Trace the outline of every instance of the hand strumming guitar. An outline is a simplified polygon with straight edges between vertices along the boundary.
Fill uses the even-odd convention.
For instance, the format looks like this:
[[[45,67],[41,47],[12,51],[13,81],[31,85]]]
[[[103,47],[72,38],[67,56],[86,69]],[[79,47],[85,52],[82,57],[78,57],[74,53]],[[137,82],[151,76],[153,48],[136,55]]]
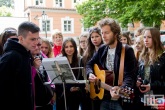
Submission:
[[[92,83],[96,82],[97,77],[93,74],[91,72],[89,75],[89,78],[88,78],[90,82],[94,82]]]

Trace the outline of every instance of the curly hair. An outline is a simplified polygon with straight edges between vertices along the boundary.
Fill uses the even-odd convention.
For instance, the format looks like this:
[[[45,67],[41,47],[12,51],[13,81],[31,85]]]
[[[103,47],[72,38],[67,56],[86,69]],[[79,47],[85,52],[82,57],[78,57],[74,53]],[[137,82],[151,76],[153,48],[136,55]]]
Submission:
[[[116,35],[117,35],[117,39],[120,40],[120,34],[121,30],[119,25],[114,19],[110,18],[105,18],[101,20],[98,22],[98,24],[101,28],[106,25],[109,25],[111,29],[112,32]]]

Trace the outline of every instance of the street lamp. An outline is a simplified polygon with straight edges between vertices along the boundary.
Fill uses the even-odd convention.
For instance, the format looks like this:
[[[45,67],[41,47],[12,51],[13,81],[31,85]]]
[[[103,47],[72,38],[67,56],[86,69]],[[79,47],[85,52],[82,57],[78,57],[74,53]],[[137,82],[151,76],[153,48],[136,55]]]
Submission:
[[[30,21],[30,13],[29,12],[27,13],[28,17],[28,21]]]
[[[46,15],[45,11],[43,11],[42,16],[42,21],[44,21],[45,33],[46,39],[47,37],[47,13]]]

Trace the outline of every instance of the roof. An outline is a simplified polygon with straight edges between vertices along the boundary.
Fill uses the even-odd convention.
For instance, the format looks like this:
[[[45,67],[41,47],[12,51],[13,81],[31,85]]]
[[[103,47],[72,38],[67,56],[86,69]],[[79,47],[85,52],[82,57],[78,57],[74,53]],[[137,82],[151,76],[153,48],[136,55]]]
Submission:
[[[55,10],[61,10],[66,11],[64,10],[71,11],[76,11],[76,9],[72,9],[62,8],[54,8],[46,7],[34,6],[27,6],[29,7],[25,8],[24,12],[25,11],[28,9],[42,9]]]

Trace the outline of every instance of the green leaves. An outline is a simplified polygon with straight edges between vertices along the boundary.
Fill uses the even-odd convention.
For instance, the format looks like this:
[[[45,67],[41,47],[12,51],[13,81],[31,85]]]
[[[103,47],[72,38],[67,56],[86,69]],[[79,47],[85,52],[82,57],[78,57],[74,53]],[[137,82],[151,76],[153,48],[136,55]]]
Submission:
[[[130,23],[140,21],[146,26],[160,26],[161,22],[161,21],[165,19],[165,0],[101,0],[90,0],[83,2],[83,3],[76,6],[77,10],[78,13],[83,16],[83,23],[85,27],[90,27],[96,24],[98,20],[99,20],[106,17],[110,17],[118,20],[122,25],[122,26],[127,27],[127,24]]]
[[[0,0],[0,7],[5,6],[7,7],[14,8],[14,0]]]

